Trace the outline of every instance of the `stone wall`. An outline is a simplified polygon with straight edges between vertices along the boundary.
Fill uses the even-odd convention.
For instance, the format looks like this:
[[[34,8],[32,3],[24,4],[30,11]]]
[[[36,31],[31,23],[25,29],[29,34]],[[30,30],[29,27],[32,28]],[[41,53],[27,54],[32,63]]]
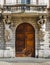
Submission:
[[[4,25],[3,20],[1,21],[0,19],[0,57],[3,57],[3,51],[5,48],[5,44],[4,33],[4,29],[5,29]]]
[[[50,17],[47,17],[46,15],[45,27],[45,29],[42,25],[43,28],[40,30],[42,30],[44,34],[43,36],[43,40],[40,41],[40,46],[39,53],[39,57],[46,58],[50,58]],[[45,31],[43,31],[43,30],[44,30]]]
[[[5,50],[2,50],[2,53],[0,55],[4,55],[1,57],[5,56],[3,57],[15,57],[15,34],[16,28],[17,28],[19,24],[24,23],[24,22],[29,23],[34,27],[35,31],[35,58],[38,54],[38,50],[37,49],[38,45],[37,44],[39,43],[38,38],[38,34],[37,36],[38,32],[38,26],[36,22],[36,18],[32,18],[28,17],[29,18],[25,17],[21,18],[23,17],[16,18],[18,17],[12,17],[11,20],[11,24],[5,23]]]
[[[39,28],[39,27],[37,23],[37,18],[31,17],[13,17],[12,15],[10,22],[7,21],[8,23],[5,22],[5,25],[2,21],[2,24],[0,21],[0,36],[1,34],[0,39],[0,43],[1,43],[0,46],[1,46],[0,49],[0,57],[15,57],[15,36],[16,30],[19,24],[24,23],[25,23],[25,22],[30,24],[34,27],[35,31],[35,57],[49,57],[50,55],[50,50],[49,52],[50,48],[50,30],[47,29],[50,29],[49,25],[50,27],[50,21],[49,23],[50,20],[46,20],[48,21],[48,23],[46,22],[45,24],[44,23],[40,29]],[[40,31],[41,30],[45,33],[43,37],[43,41],[41,40],[40,42],[41,36],[42,35]],[[45,25],[45,27],[43,26]],[[40,38],[38,37],[40,36]],[[47,17],[47,19],[48,19],[48,18]],[[40,32],[40,35],[39,34]],[[2,41],[3,42],[1,42],[1,41]]]

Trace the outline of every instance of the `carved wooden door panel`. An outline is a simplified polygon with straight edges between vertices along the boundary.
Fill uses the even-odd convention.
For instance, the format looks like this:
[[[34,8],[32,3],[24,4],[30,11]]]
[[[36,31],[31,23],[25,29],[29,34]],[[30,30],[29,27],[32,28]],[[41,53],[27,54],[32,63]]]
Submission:
[[[16,33],[16,40],[15,47],[16,53],[16,57],[30,57],[35,56],[35,33],[34,29],[30,24],[26,23],[24,23],[20,24],[17,28]]]

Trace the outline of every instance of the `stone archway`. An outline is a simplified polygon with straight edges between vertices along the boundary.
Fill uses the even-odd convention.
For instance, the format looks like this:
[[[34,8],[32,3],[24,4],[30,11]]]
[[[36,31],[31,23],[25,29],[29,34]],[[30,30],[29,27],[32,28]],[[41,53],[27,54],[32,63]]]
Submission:
[[[18,26],[16,30],[16,33],[15,38],[16,36],[15,45],[15,50],[16,54],[15,52],[16,57],[35,57],[35,31],[32,25],[28,23],[22,23],[19,25]]]

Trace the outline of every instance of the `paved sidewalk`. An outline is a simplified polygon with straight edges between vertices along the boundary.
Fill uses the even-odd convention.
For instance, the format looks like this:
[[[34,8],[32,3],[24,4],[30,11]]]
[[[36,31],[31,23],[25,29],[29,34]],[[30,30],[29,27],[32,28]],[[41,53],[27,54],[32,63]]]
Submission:
[[[26,63],[24,62],[29,63],[41,63],[46,62],[50,62],[50,59],[41,58],[37,58],[25,57],[20,58],[22,57],[17,57],[15,58],[0,58],[0,61],[12,63]]]
[[[12,63],[4,62],[0,61],[0,65],[50,65],[50,62],[46,62],[40,63]]]

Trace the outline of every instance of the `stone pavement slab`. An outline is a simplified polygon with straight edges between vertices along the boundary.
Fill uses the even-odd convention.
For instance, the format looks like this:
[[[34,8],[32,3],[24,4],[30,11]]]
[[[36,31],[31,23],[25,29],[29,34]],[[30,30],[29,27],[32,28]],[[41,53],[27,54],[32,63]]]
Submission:
[[[46,62],[40,63],[12,63],[0,61],[0,65],[50,65],[50,62]]]
[[[22,57],[24,58],[18,57],[16,58],[0,58],[0,61],[12,63],[41,63],[46,62],[50,62],[50,59],[40,58],[34,58],[26,57],[28,58]]]

